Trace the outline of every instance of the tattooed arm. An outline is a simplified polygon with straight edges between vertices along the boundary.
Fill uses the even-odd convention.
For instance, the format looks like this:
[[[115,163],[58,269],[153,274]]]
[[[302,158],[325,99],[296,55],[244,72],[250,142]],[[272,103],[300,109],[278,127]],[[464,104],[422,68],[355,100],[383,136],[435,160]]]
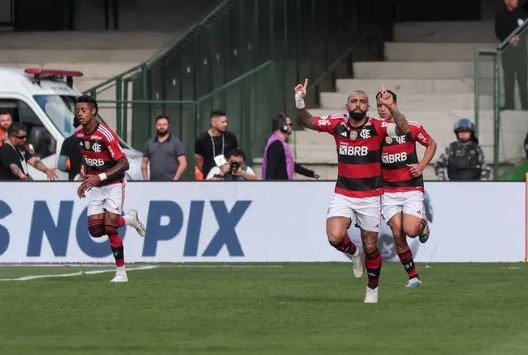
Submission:
[[[15,164],[13,163],[9,165],[12,174],[17,177],[21,180],[25,181],[29,179],[27,177],[20,168]]]

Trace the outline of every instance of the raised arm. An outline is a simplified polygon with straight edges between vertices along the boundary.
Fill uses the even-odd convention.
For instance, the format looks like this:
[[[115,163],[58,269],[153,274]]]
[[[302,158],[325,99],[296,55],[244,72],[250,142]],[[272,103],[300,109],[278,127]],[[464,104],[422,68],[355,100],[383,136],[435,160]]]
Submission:
[[[296,85],[294,89],[295,93],[295,101],[299,123],[304,127],[311,129],[316,129],[313,124],[313,120],[312,116],[305,106],[304,97],[306,96],[306,92],[308,83],[308,79],[305,79],[304,83]]]
[[[403,114],[400,112],[395,103],[391,93],[387,91],[382,87],[381,94],[379,98],[380,102],[389,110],[393,118],[396,125],[395,134],[398,136],[402,135],[408,132],[409,130],[408,122]],[[388,128],[389,135],[395,135],[391,134],[390,130]]]

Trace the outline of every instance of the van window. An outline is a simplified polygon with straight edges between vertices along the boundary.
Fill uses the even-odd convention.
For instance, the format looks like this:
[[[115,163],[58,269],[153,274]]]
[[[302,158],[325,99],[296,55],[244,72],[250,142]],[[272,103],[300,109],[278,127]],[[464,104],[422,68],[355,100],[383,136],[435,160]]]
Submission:
[[[13,122],[20,122],[24,124],[26,128],[28,138],[27,142],[33,147],[35,154],[41,159],[45,158],[55,153],[57,142],[48,131],[34,112],[26,103],[20,100],[11,99],[11,100],[2,99],[0,102],[0,110],[10,112],[13,118]]]
[[[69,136],[74,132],[73,122],[75,107],[76,97],[64,95],[35,95],[34,97],[38,104],[50,119],[54,125],[61,133],[65,137]]]

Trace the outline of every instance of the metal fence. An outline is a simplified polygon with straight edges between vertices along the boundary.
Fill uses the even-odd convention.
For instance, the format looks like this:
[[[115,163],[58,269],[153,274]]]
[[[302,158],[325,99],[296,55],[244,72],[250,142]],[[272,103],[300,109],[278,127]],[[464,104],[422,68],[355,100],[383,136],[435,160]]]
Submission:
[[[475,54],[475,119],[478,135],[485,151],[490,152],[489,159],[493,164],[493,175],[495,180],[507,178],[509,172],[524,162],[526,158],[523,142],[528,132],[528,100],[526,74],[528,67],[527,59],[528,35],[528,21],[514,31],[514,32],[494,49],[478,49]]]
[[[220,109],[228,113],[230,130],[236,134],[249,159],[260,156],[267,136],[271,131],[271,120],[278,111],[294,113],[292,87],[306,76],[313,80],[306,103],[312,107],[318,105],[319,92],[335,90],[335,77],[353,77],[352,61],[381,59],[384,39],[391,36],[394,2],[386,0],[377,3],[345,0],[229,0],[223,2],[203,20],[148,61],[89,90],[90,94],[100,100],[113,100],[114,110],[100,111],[115,119],[117,132],[134,147],[140,148],[153,133],[153,119],[161,112],[170,116],[174,131],[192,152],[196,134],[209,128],[209,111]]]

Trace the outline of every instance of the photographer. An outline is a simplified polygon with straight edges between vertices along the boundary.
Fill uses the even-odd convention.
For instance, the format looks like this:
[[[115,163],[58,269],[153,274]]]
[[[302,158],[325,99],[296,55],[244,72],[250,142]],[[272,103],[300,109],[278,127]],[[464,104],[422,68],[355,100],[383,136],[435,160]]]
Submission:
[[[243,151],[239,149],[234,149],[228,153],[227,158],[227,162],[223,164],[221,168],[217,167],[213,167],[207,175],[206,180],[236,181],[253,180],[257,179],[255,174],[252,168],[246,165],[245,160],[245,155]]]

